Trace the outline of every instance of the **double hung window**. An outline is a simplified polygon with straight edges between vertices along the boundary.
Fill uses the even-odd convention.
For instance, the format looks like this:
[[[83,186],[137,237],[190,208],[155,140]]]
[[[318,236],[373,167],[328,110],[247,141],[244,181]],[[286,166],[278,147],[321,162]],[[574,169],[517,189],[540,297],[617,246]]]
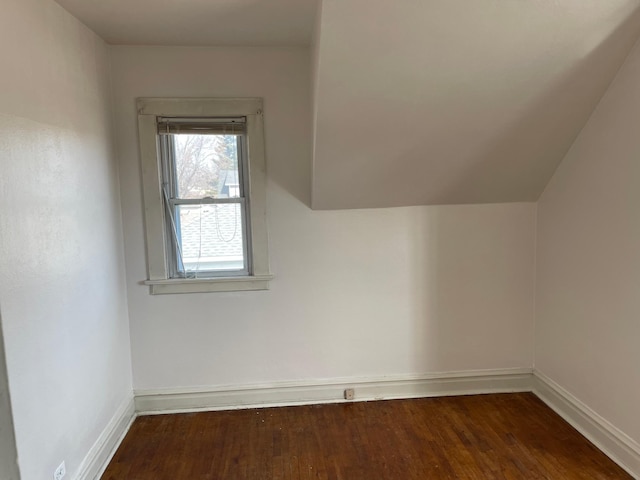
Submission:
[[[149,276],[147,281],[152,293],[177,293],[263,289],[268,288],[269,273],[267,257],[264,186],[264,147],[262,129],[262,108],[260,99],[138,99],[140,147],[142,163]]]
[[[250,212],[249,203],[245,193],[248,189],[244,182],[247,165],[246,161],[245,128],[246,121],[244,117],[207,119],[159,117],[157,122],[162,173],[162,189],[169,249],[167,249],[170,278],[202,278],[224,276],[249,275],[251,263],[249,253],[250,227],[247,221]]]

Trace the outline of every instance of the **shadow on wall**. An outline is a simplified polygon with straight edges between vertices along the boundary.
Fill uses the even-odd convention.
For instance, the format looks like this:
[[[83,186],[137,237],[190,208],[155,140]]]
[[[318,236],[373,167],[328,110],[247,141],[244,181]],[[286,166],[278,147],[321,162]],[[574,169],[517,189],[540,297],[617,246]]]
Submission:
[[[311,102],[310,79],[292,78],[287,90],[300,101],[289,104],[282,103],[279,107],[287,108],[286,114],[280,115],[278,123],[269,115],[270,107],[269,100],[265,98],[265,139],[267,155],[267,177],[269,182],[274,182],[306,206],[311,207],[312,140],[311,113],[310,115]],[[271,128],[276,128],[282,131],[278,138],[290,139],[285,142],[270,142],[269,132]],[[311,75],[308,69],[305,74]]]
[[[457,303],[461,305],[470,301],[461,291],[468,290],[471,278],[461,278],[462,283],[457,284],[452,279],[457,270],[464,275],[465,271],[455,268],[451,261],[458,259],[460,267],[464,270],[466,258],[458,258],[457,252],[460,242],[457,238],[459,233],[447,227],[447,211],[451,213],[464,207],[438,207],[427,207],[417,221],[415,236],[411,235],[414,269],[411,273],[413,286],[415,290],[410,297],[413,308],[412,357],[416,371],[438,372],[465,369],[451,367],[445,358],[457,341],[456,334],[450,330],[461,328],[459,312],[448,309],[449,297],[453,294],[458,295]],[[467,336],[461,331],[460,339]]]
[[[274,155],[267,140],[266,148],[267,150],[267,177],[269,182],[274,182],[298,200],[311,209],[311,171],[312,153],[310,148],[299,148],[310,144],[310,140],[307,142],[297,142],[292,147],[293,151],[286,155]],[[299,125],[297,129],[302,138],[311,138],[310,129],[304,125]],[[267,117],[265,124],[269,121]]]

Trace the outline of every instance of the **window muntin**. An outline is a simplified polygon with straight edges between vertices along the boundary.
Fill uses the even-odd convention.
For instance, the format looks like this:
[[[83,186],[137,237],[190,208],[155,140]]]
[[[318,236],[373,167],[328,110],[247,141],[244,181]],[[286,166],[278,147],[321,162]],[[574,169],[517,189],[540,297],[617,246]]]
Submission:
[[[237,276],[247,276],[251,274],[249,203],[247,194],[248,186],[246,179],[248,169],[245,118],[172,118],[158,117],[158,128],[162,178],[162,190],[165,209],[168,278],[199,278]]]

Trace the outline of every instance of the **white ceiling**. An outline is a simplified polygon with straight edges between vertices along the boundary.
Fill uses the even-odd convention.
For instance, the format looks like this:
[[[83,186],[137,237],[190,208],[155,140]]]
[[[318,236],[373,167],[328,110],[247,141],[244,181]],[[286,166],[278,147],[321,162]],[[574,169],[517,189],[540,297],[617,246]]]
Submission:
[[[322,0],[320,17],[316,18],[318,0],[56,0],[111,44],[243,46],[310,45],[314,28],[318,28],[313,49],[314,156],[313,160],[312,207],[322,209],[524,201],[536,201],[604,92],[640,33],[640,0]]]
[[[317,6],[317,0],[55,0],[62,6],[108,42],[113,44],[199,46],[264,46],[309,45]]]
[[[612,79],[639,34],[638,0],[400,0],[323,0],[315,62],[313,208],[325,209],[435,204],[483,203],[536,200]]]

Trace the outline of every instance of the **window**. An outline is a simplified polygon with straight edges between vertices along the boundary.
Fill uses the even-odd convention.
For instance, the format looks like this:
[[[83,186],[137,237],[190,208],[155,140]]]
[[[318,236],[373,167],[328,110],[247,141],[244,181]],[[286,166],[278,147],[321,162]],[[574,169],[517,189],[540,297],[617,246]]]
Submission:
[[[245,123],[245,117],[204,119],[157,117],[161,170],[161,185],[165,210],[166,235],[168,248],[167,257],[170,278],[201,278],[243,275],[249,275],[249,249],[248,200],[245,193],[248,189],[244,184],[247,169]]]
[[[262,101],[258,99],[153,99],[143,98],[138,100],[138,120],[146,222],[148,277],[146,283],[154,294],[267,289],[270,277],[268,263],[265,212],[265,169],[262,115]]]

